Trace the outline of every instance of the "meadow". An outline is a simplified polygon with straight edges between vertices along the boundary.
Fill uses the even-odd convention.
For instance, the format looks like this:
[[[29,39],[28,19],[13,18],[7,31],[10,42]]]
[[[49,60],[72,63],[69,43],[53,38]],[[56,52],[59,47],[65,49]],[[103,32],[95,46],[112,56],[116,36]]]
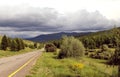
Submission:
[[[5,50],[7,51],[1,50],[0,51],[0,58],[5,57],[9,57],[10,56],[22,54],[36,50],[37,49],[32,49],[28,47],[25,48],[25,49],[18,51],[13,51]]]
[[[61,59],[57,59],[57,54],[55,53],[49,53],[43,52],[42,57],[41,55],[32,69],[31,68],[30,74],[25,77],[117,77],[117,66],[110,66],[106,64],[107,61],[106,60],[94,59],[86,57],[81,58],[83,59],[67,58]]]

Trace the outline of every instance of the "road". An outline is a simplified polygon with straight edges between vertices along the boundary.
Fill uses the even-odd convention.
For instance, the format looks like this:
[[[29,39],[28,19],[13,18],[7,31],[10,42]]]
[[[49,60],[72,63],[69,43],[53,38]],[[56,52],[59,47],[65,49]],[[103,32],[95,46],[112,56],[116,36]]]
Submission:
[[[40,49],[42,50],[39,50],[27,53],[13,56],[9,57],[1,58],[0,61],[0,77],[25,77],[26,74],[28,74],[31,67],[35,62],[38,57],[39,55],[40,57],[41,52],[45,49]]]

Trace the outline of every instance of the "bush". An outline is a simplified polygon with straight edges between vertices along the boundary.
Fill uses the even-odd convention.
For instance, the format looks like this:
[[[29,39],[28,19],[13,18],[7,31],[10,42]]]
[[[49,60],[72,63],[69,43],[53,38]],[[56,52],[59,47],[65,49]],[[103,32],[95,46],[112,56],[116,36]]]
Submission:
[[[108,63],[112,65],[119,65],[120,63],[120,46],[116,48],[114,53],[109,60],[109,62]]]
[[[58,48],[60,48],[61,42],[61,40],[57,41],[53,41],[53,44]]]
[[[105,44],[101,46],[101,50],[104,51],[108,51],[109,49],[107,45]]]
[[[34,49],[36,49],[33,47],[35,46],[31,44],[30,43],[29,48]]]
[[[100,52],[102,51],[96,51],[98,52],[92,53],[90,54],[89,57],[97,59],[102,59],[107,60],[111,58],[112,53],[109,51]]]
[[[54,44],[46,44],[45,48],[46,52],[55,52],[56,50],[56,46],[55,48]]]
[[[74,38],[75,37],[69,37],[65,36],[64,38],[63,36],[62,44],[60,48],[61,48],[61,50],[58,56],[59,58],[70,57],[80,57],[84,55],[84,53],[85,49],[83,45],[79,40]]]
[[[94,49],[90,49],[87,51],[91,52],[95,52],[95,50]]]

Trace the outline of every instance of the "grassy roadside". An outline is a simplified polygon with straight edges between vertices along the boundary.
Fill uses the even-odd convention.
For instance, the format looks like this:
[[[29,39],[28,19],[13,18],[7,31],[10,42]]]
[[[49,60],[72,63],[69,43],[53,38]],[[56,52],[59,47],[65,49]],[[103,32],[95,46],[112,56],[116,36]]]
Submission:
[[[111,77],[116,77],[117,73],[117,67],[111,67],[104,64],[107,61],[103,60],[99,60],[88,58],[84,58],[81,60],[77,60],[72,58],[58,59],[54,58],[57,56],[53,53],[46,53],[44,52],[40,58],[39,56],[39,58],[34,66],[31,70],[31,74],[26,76],[27,77],[109,77],[113,76]],[[77,66],[74,66],[74,64],[77,64]]]
[[[24,50],[16,51],[6,51],[0,50],[0,58],[5,57],[16,55],[25,53],[30,52],[36,49],[26,48]]]

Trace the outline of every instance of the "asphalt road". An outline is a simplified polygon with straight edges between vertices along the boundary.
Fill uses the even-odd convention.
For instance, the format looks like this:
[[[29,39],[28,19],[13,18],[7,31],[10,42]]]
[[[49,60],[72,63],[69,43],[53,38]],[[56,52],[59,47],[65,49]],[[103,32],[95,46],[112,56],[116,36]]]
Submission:
[[[26,76],[29,72],[29,71],[33,64],[35,64],[36,59],[37,61],[38,56],[40,56],[41,52],[45,49],[40,49],[42,50],[39,50],[27,53],[13,56],[9,57],[1,58],[0,61],[0,77],[25,77],[25,74]]]

